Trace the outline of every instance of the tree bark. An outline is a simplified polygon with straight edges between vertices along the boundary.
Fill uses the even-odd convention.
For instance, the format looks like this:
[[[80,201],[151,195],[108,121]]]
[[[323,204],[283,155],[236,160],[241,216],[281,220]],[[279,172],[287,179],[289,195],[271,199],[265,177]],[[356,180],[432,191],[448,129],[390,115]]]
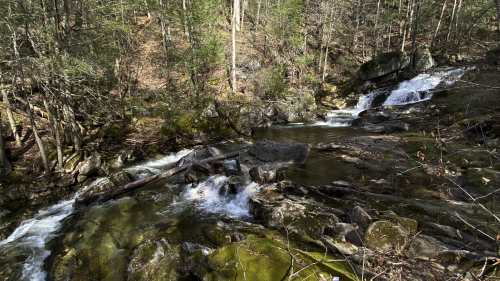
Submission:
[[[236,42],[235,38],[236,34],[236,20],[237,16],[236,11],[236,3],[240,1],[238,0],[234,0],[234,5],[235,9],[233,9],[232,26],[232,88],[233,92],[237,92],[236,81]]]
[[[363,0],[358,0],[357,10],[356,19],[356,25],[353,38],[353,42],[352,49],[355,50],[356,50],[358,38],[359,29],[361,18],[363,4]]]
[[[240,7],[240,0],[234,0],[233,12],[234,14],[233,20],[235,21],[236,27],[236,31],[238,31],[238,33],[241,29],[241,24]]]
[[[445,0],[443,4],[443,5],[441,13],[436,29],[432,40],[430,46],[431,44],[431,48],[432,47],[439,31],[444,14],[446,8],[447,0]]]
[[[1,114],[1,110],[0,113],[0,176],[5,176],[9,175],[12,171],[12,166],[10,162],[8,160],[5,153],[4,146],[3,136],[2,123],[3,125]]]
[[[420,7],[421,1],[417,2],[416,13],[415,18],[414,35],[413,33],[412,49],[410,59],[410,68],[413,69],[414,69],[415,54],[416,42],[417,32],[418,30],[419,14]]]
[[[14,135],[17,147],[22,147],[22,145],[20,133],[17,129],[17,126],[14,118],[13,115],[9,99],[7,90],[3,87],[1,91],[2,92],[3,98],[3,102],[5,106],[9,122]]]
[[[117,187],[113,189],[90,195],[80,198],[76,200],[77,203],[81,203],[87,205],[94,203],[107,201],[123,193],[131,191],[152,183],[162,180],[184,171],[193,163],[189,163],[181,166],[179,166],[159,174],[143,179],[132,182],[122,186]],[[211,163],[235,157],[246,151],[247,150],[242,150],[208,158],[200,161],[204,163]]]
[[[29,117],[35,139],[40,151],[41,156],[42,160],[45,170],[45,175],[48,180],[51,181],[52,177],[52,175],[50,167],[46,153],[43,142],[39,136],[37,128],[34,119],[29,101],[29,100],[26,96],[26,102],[28,117]]]
[[[500,0],[495,0],[495,4],[497,13],[497,31],[500,31]]]

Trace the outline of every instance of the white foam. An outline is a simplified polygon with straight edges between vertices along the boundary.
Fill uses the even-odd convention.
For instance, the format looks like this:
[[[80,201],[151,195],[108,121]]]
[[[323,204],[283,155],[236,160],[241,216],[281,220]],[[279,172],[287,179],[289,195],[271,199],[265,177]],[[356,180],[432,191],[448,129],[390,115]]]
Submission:
[[[162,158],[153,160],[124,169],[128,172],[134,173],[145,170],[147,169],[153,173],[160,173],[164,171],[168,166],[173,164],[180,160],[183,157],[193,151],[191,150],[182,150],[176,153],[172,153]],[[148,176],[147,173],[144,177]],[[143,175],[139,176],[140,177]]]
[[[182,196],[187,201],[193,201],[195,204],[195,208],[201,212],[211,214],[218,214],[233,218],[251,217],[250,213],[249,198],[258,191],[258,183],[253,182],[243,187],[236,195],[225,192],[221,192],[221,188],[226,185],[229,178],[225,176],[215,175],[202,182],[195,188],[188,186]]]

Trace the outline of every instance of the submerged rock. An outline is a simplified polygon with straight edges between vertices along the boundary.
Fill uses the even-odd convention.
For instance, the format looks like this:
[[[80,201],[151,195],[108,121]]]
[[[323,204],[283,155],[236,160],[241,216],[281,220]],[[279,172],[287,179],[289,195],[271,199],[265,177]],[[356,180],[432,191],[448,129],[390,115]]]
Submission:
[[[281,166],[289,164],[304,164],[307,158],[308,153],[310,149],[308,145],[304,144],[288,143],[282,143],[266,140],[262,140],[252,145],[246,153],[242,153],[238,159],[238,162],[240,166],[244,165],[250,169],[254,167],[260,167],[264,170],[272,170]]]
[[[180,273],[181,258],[179,253],[180,247],[170,245],[166,240],[162,239],[160,240],[152,241],[148,241],[142,244],[135,249],[129,258],[130,260],[127,267],[127,280],[178,280]]]

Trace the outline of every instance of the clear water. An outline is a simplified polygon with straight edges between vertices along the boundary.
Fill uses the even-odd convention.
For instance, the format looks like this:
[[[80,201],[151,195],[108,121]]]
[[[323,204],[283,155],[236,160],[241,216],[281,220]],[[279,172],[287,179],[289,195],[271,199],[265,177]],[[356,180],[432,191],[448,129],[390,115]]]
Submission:
[[[63,242],[65,247],[80,251],[89,250],[97,253],[116,267],[110,279],[123,280],[128,257],[133,249],[148,238],[157,237],[164,237],[174,244],[189,241],[203,243],[203,229],[219,217],[223,217],[252,220],[249,210],[248,199],[261,188],[255,183],[247,184],[238,195],[229,194],[223,188],[229,178],[218,174],[195,186],[183,184],[183,175],[181,174],[166,180],[152,184],[108,202],[83,208],[75,216],[74,201],[86,191],[80,191],[73,197],[41,210],[30,219],[25,220],[8,238],[0,242],[0,267],[5,264],[22,264],[22,280],[39,281],[47,279],[47,273],[44,268],[45,259],[53,252],[59,249],[55,246]],[[283,142],[318,143],[330,143],[346,137],[369,135],[365,130],[348,126],[361,111],[369,108],[376,96],[382,94],[382,90],[376,90],[362,97],[355,109],[335,111],[328,114],[325,122],[309,125],[298,124],[276,125],[269,128],[258,128],[251,141],[266,139]],[[343,165],[331,154],[312,151],[304,165],[282,168],[288,179],[311,185],[327,184],[335,180],[345,180],[356,173],[351,165]],[[393,91],[384,104],[404,104],[422,100],[419,92],[429,90],[443,83],[450,84],[463,74],[463,70],[453,70],[431,75],[423,73],[411,80],[403,82]],[[144,178],[164,171],[173,167],[174,163],[191,151],[182,151],[157,159],[152,159],[124,169],[138,178]],[[225,152],[242,149],[249,146],[253,142],[237,139],[223,142],[216,146]],[[172,189],[176,195],[173,202],[152,202],[152,198],[156,193],[165,191],[167,186]],[[69,220],[74,227],[61,232],[65,220]],[[227,161],[223,164],[231,169],[235,169],[235,161]],[[9,214],[7,210],[1,210],[0,218]],[[96,179],[94,185],[104,179]]]

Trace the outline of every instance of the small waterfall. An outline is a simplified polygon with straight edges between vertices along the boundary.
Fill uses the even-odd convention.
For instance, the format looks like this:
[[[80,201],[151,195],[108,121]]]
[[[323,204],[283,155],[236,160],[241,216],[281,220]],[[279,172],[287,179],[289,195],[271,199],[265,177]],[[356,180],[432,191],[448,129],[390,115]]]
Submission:
[[[70,199],[62,201],[41,211],[33,218],[23,221],[19,227],[7,238],[0,242],[0,252],[9,249],[17,248],[20,255],[28,257],[23,264],[22,280],[31,281],[46,281],[47,273],[43,270],[44,260],[52,253],[45,248],[45,243],[57,236],[57,231],[60,229],[62,221],[72,213],[74,209],[73,205],[76,199],[85,193],[100,182],[106,178],[99,178],[87,187],[78,192]],[[184,150],[162,158],[131,167],[126,170],[132,173],[142,170],[147,169],[153,173],[159,173],[165,170],[166,167],[173,164],[192,151]]]
[[[358,114],[362,111],[370,108],[374,106],[403,105],[427,100],[432,98],[432,94],[424,92],[434,89],[439,85],[443,83],[444,85],[449,86],[453,84],[464,75],[466,71],[474,68],[459,68],[450,70],[440,71],[430,74],[420,74],[412,79],[400,82],[389,94],[389,87],[377,89],[361,97],[358,102],[356,108],[344,110],[334,110],[329,112],[325,117],[325,122],[318,122],[317,125],[327,125],[335,127],[347,126],[351,125],[352,121],[357,118]],[[385,99],[383,103],[374,103],[374,101],[382,101]]]

